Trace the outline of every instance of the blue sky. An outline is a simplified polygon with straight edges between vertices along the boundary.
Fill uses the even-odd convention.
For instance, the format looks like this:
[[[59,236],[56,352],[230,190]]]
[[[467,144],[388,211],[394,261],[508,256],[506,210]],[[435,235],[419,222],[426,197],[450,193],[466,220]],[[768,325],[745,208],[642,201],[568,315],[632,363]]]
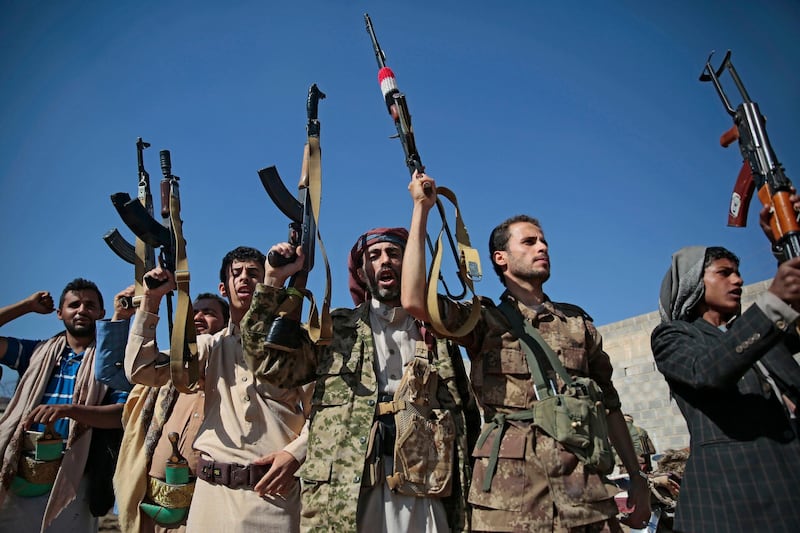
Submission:
[[[274,163],[292,191],[299,175],[305,132],[305,97],[312,82],[329,95],[320,105],[323,177],[320,227],[332,266],[334,306],[351,306],[346,284],[346,254],[359,233],[373,226],[408,225],[411,206],[402,151],[380,95],[376,65],[362,15],[368,11],[401,90],[407,94],[420,153],[430,175],[456,192],[474,245],[481,251],[485,277],[475,288],[493,298],[502,292],[489,264],[485,245],[492,227],[511,214],[526,213],[540,218],[550,245],[553,275],[545,287],[551,299],[581,304],[601,325],[655,310],[659,284],[673,251],[689,244],[720,244],[740,254],[746,283],[772,277],[775,265],[757,222],[757,199],[745,230],[726,227],[728,199],[741,163],[737,148],[721,149],[717,139],[732,124],[712,87],[697,80],[710,50],[717,50],[715,65],[728,47],[750,93],[768,119],[768,134],[790,178],[798,168],[800,55],[795,36],[800,28],[800,3],[784,0],[757,7],[755,2],[528,1],[286,2],[133,2],[4,0],[0,31],[0,185],[3,258],[0,305],[12,303],[41,288],[58,294],[67,281],[80,275],[98,282],[107,299],[132,282],[133,272],[106,247],[101,235],[115,226],[131,239],[108,198],[114,192],[136,193],[136,137],[153,144],[144,157],[154,190],[161,178],[157,151],[170,149],[175,173],[179,177],[193,293],[217,289],[220,258],[237,244],[266,248],[285,237],[287,220],[266,197],[256,171]],[[2,328],[1,335],[37,338],[53,335],[61,326],[53,316],[26,316]],[[323,280],[320,257],[309,286],[321,295]]]

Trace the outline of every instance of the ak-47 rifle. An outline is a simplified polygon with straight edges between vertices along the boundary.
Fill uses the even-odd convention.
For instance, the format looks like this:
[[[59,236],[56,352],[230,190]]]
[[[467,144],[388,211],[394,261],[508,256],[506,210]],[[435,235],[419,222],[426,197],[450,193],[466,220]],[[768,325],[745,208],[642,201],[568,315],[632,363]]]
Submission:
[[[790,200],[792,185],[776,155],[768,138],[765,127],[766,120],[759,110],[758,104],[752,101],[730,59],[732,51],[728,50],[719,68],[715,70],[710,63],[713,51],[709,56],[699,79],[703,82],[711,81],[722,101],[727,112],[734,119],[734,126],[721,136],[720,143],[724,148],[738,140],[740,151],[744,160],[731,197],[728,219],[728,226],[744,227],[753,191],[757,188],[760,201],[771,210],[770,225],[776,247],[784,260],[800,256],[800,227],[796,213]],[[742,98],[742,103],[734,110],[718,79],[726,68],[729,72]]]
[[[120,233],[117,229],[113,228],[102,237],[110,248],[122,259],[126,262],[134,265],[135,290],[133,298],[125,299],[121,302],[123,307],[138,306],[143,291],[142,286],[142,281],[144,274],[155,267],[155,257],[153,247],[137,236],[135,245],[131,245]],[[150,188],[150,179],[144,165],[143,151],[151,145],[139,137],[136,142],[138,169],[138,190],[137,199],[152,218],[153,210],[153,203]],[[131,200],[127,193],[118,193],[112,196],[112,202],[115,206],[119,203],[125,204]]]
[[[257,171],[262,184],[275,205],[290,219],[288,243],[302,248],[304,259],[303,268],[291,278],[288,285],[293,289],[298,302],[287,303],[286,308],[293,307],[291,312],[284,310],[279,312],[266,341],[276,348],[283,349],[294,347],[299,340],[298,330],[299,324],[293,315],[299,313],[303,295],[311,300],[308,323],[310,337],[316,344],[328,344],[332,337],[332,325],[330,321],[330,271],[327,258],[318,229],[318,222],[321,194],[321,170],[320,123],[318,119],[318,102],[327,96],[313,83],[309,89],[306,105],[307,113],[307,141],[304,148],[300,181],[298,185],[298,199],[290,193],[282,181],[275,166],[267,167]],[[315,245],[317,239],[324,259],[326,274],[326,287],[321,312],[317,312],[316,304],[311,293],[305,289],[308,275],[314,265]],[[295,260],[296,256],[287,257],[270,251],[268,255],[268,262],[274,267],[285,265]]]
[[[199,365],[197,355],[196,330],[194,326],[191,300],[189,290],[189,276],[188,263],[180,213],[179,177],[172,174],[171,156],[169,150],[162,150],[159,154],[163,177],[160,184],[162,224],[155,220],[152,213],[137,199],[131,199],[127,193],[117,193],[112,196],[112,202],[125,223],[141,241],[154,249],[159,249],[159,262],[162,268],[173,273],[177,287],[178,302],[173,321],[172,293],[167,293],[167,309],[170,338],[170,370],[173,382],[180,392],[192,392],[197,389],[199,381]],[[150,288],[156,288],[165,282],[151,277],[144,277],[144,283]],[[185,371],[188,379],[182,378]]]
[[[311,163],[310,145],[307,143],[304,148],[301,176],[298,186],[298,200],[293,196],[284,185],[274,165],[260,170],[258,174],[263,186],[275,205],[290,219],[288,242],[296,246],[302,246],[304,261],[301,273],[307,275],[312,269],[314,264],[315,246],[317,229],[316,220],[319,210],[319,193],[311,188],[318,187],[318,183],[312,185],[309,175],[309,165],[318,163]],[[319,100],[327,96],[314,83],[309,89],[307,101],[307,136],[316,140],[314,150],[321,156],[319,148],[320,124],[318,117],[318,108]],[[288,257],[271,252],[267,255],[271,266],[280,266],[293,262],[296,256]],[[291,285],[297,285],[296,279]],[[317,193],[317,200],[313,198]]]
[[[426,233],[426,240],[433,257],[428,286],[428,311],[435,329],[441,333],[460,336],[472,328],[477,320],[480,305],[473,306],[473,315],[457,332],[448,331],[441,322],[435,297],[436,284],[430,281],[437,278],[441,283],[448,297],[457,300],[461,299],[470,291],[476,304],[480,301],[474,294],[473,283],[482,279],[479,254],[470,244],[469,236],[460,216],[457,201],[454,194],[449,189],[439,186],[437,190],[437,196],[447,198],[456,206],[456,239],[453,238],[442,203],[437,197],[436,205],[442,222],[442,228],[435,247],[430,237]],[[422,174],[425,169],[415,143],[415,138],[405,94],[399,91],[393,71],[385,63],[386,57],[378,42],[370,17],[365,12],[364,16],[367,32],[370,37],[379,68],[378,79],[388,112],[393,120],[405,154],[405,163],[413,177],[415,172]],[[440,272],[442,242],[442,234],[446,234],[455,263],[458,267],[458,277],[461,288],[459,293],[451,292]]]

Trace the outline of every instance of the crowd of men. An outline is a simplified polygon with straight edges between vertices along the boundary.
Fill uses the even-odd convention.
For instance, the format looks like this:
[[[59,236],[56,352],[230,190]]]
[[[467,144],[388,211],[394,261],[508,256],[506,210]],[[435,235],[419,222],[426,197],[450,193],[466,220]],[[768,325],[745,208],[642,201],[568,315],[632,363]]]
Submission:
[[[29,312],[57,314],[65,330],[44,341],[0,337],[0,362],[20,372],[19,385],[0,423],[0,531],[27,531],[35,521],[42,531],[97,531],[97,519],[115,503],[122,531],[539,531],[572,532],[618,531],[645,527],[651,514],[649,467],[641,458],[653,452],[649,438],[633,443],[633,421],[624,418],[612,377],[612,365],[590,316],[580,306],[552,301],[543,288],[552,271],[542,223],[520,214],[499,223],[490,234],[489,259],[505,290],[496,303],[489,298],[458,302],[439,294],[435,310],[445,327],[434,328],[427,293],[425,237],[428,213],[437,201],[436,184],[428,175],[416,174],[409,185],[412,207],[409,229],[376,227],[358,236],[348,256],[348,283],[355,307],[333,310],[331,342],[314,342],[304,327],[286,328],[287,321],[299,324],[303,293],[286,282],[303,268],[302,247],[277,242],[268,250],[288,259],[274,267],[260,250],[239,245],[221,259],[219,296],[203,292],[194,303],[200,385],[190,394],[186,374],[172,382],[169,359],[155,341],[162,298],[175,288],[174,273],[157,266],[145,276],[160,283],[144,284],[136,307],[127,306],[133,286],[115,295],[113,317],[106,321],[102,293],[93,282],[78,278],[66,285],[57,303],[44,290],[0,310],[0,326]],[[676,531],[791,531],[800,523],[800,506],[795,505],[800,458],[795,407],[800,398],[800,368],[792,356],[800,351],[796,324],[800,302],[800,258],[781,262],[770,289],[742,314],[738,257],[721,248],[691,247],[677,251],[661,289],[662,324],[652,333],[654,357],[689,425],[692,441],[675,524]],[[610,442],[630,479],[622,516],[605,477],[614,463]],[[460,351],[464,349],[471,363],[468,377]],[[44,457],[55,441],[59,454]]]

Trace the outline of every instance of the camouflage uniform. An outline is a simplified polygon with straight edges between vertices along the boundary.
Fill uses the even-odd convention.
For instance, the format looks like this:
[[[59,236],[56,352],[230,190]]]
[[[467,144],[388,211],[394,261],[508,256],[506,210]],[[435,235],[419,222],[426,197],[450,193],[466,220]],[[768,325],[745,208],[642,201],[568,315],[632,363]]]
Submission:
[[[586,472],[575,456],[527,421],[504,420],[505,416],[531,409],[536,400],[526,357],[519,340],[512,334],[505,318],[490,300],[484,299],[481,319],[470,335],[454,340],[466,348],[472,362],[471,377],[474,392],[483,409],[489,435],[481,447],[474,451],[475,463],[469,498],[472,509],[472,525],[475,530],[496,531],[561,531],[603,521],[616,515],[617,509],[599,475]],[[619,397],[611,381],[612,367],[608,356],[602,349],[602,341],[589,316],[577,306],[547,301],[536,311],[517,303],[508,291],[501,296],[519,308],[525,320],[536,326],[571,375],[590,377],[602,388],[606,410],[620,409]],[[470,314],[471,302],[455,303],[440,296],[440,305],[447,327],[453,328]],[[488,492],[482,489],[492,446],[501,426],[504,427],[496,469]]]
[[[280,387],[316,382],[313,399],[307,458],[297,474],[303,482],[301,527],[305,530],[356,531],[357,509],[362,486],[369,486],[366,464],[378,399],[378,383],[375,371],[375,349],[368,316],[368,303],[352,309],[337,309],[332,312],[334,339],[330,346],[314,346],[305,335],[300,347],[291,352],[271,349],[264,346],[265,334],[286,296],[285,290],[258,284],[249,311],[242,321],[242,338],[246,361],[257,376]],[[456,456],[452,495],[443,499],[451,531],[469,531],[469,522],[465,498],[471,474],[468,458],[467,430],[461,394],[458,388],[457,372],[448,351],[449,342],[437,341],[436,365],[440,378],[437,396],[440,406],[452,412],[456,428]]]

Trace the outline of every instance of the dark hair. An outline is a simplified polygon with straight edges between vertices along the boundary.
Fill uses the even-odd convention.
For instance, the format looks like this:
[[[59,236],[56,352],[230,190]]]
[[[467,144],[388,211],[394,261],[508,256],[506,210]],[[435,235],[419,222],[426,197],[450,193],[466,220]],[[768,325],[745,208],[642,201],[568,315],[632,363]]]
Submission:
[[[59,310],[63,305],[67,292],[76,292],[86,290],[92,290],[97,294],[99,303],[102,310],[104,308],[103,297],[97,286],[94,282],[81,278],[75,278],[66,285],[62,291],[59,301]]]
[[[265,255],[257,249],[250,247],[240,246],[229,252],[225,255],[222,261],[222,265],[220,271],[220,281],[224,284],[227,282],[228,274],[230,267],[234,261],[256,261],[263,266],[266,259]]]
[[[229,320],[229,305],[227,301],[223,298],[217,294],[212,293],[208,292],[204,292],[197,295],[195,301],[202,299],[209,299],[214,300],[219,303],[222,313],[224,322],[227,323]]]
[[[727,259],[732,261],[738,267],[740,263],[739,258],[734,253],[723,247],[707,247],[703,267],[704,272],[714,261],[721,259]]]
[[[513,224],[521,222],[530,223],[542,229],[542,227],[538,219],[523,214],[519,214],[507,219],[493,229],[490,235],[489,242],[489,258],[495,272],[504,286],[505,280],[502,268],[494,262],[494,252],[506,249],[507,244],[510,237],[509,227]]]

